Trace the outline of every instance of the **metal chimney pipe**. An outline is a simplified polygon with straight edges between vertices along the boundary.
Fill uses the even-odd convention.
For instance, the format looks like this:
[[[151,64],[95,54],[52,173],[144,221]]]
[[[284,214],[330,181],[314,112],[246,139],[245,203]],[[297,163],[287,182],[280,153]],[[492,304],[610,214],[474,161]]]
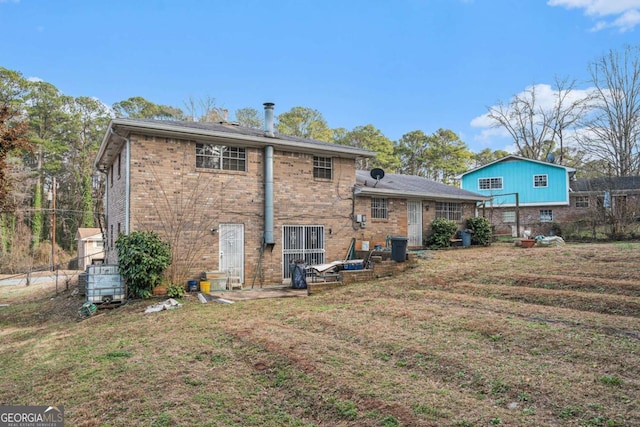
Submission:
[[[275,244],[274,235],[274,150],[273,146],[269,145],[264,147],[265,173],[264,191],[265,195],[264,216],[264,245],[271,245]]]
[[[266,102],[263,104],[265,112],[265,122],[264,135],[267,137],[274,137],[274,103]]]
[[[275,245],[274,232],[274,148],[271,144],[264,147],[264,162],[265,168],[264,195],[265,199],[264,212],[264,245]],[[274,138],[274,103],[266,102],[263,104],[265,112],[265,125],[264,136]]]

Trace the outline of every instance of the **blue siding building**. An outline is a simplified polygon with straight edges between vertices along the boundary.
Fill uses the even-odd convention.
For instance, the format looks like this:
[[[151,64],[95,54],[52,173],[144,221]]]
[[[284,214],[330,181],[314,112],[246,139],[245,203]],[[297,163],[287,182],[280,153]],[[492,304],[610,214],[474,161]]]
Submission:
[[[554,207],[568,207],[570,203],[570,181],[575,173],[575,169],[557,164],[529,159],[513,155],[509,155],[493,162],[466,172],[460,176],[462,189],[478,193],[492,199],[485,205],[492,210],[491,222],[495,225],[503,225],[511,227],[511,223],[515,224],[516,215],[524,215],[523,225],[539,222],[549,222],[554,221]],[[516,202],[517,193],[519,211],[515,212]]]
[[[564,206],[569,205],[569,180],[575,169],[551,163],[533,160],[511,155],[469,171],[461,175],[461,187],[466,190],[475,192],[493,198],[493,204],[504,207],[515,206],[515,193],[518,193],[520,206]]]

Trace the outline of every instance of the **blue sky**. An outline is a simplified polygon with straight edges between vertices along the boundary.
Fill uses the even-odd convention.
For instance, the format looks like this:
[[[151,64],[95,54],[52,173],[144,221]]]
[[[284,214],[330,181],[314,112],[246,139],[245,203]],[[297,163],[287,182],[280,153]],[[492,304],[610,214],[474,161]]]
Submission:
[[[588,65],[609,50],[640,43],[640,0],[233,0],[225,1],[163,0],[150,1],[0,0],[0,66],[52,83],[68,96],[94,96],[109,105],[134,96],[183,108],[187,98],[215,97],[218,105],[231,111],[248,106],[261,110],[263,101],[274,101],[277,115],[299,105],[319,110],[332,128],[372,124],[393,141],[414,129],[431,133],[442,127],[456,132],[473,152],[508,148],[510,141],[498,133],[487,131],[482,116],[499,100],[506,102],[532,84],[551,84],[555,76],[576,78],[579,88],[588,88]]]

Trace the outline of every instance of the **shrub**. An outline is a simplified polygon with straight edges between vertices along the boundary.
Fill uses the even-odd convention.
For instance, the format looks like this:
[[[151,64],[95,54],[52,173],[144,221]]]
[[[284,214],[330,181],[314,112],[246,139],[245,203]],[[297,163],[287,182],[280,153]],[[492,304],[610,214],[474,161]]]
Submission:
[[[161,240],[154,231],[139,231],[124,235],[120,235],[115,243],[118,256],[118,264],[120,272],[127,285],[129,296],[136,298],[147,298],[151,296],[153,288],[161,283],[163,273],[167,266],[171,264],[171,252],[169,244]]]
[[[471,242],[473,244],[486,246],[490,245],[492,236],[491,226],[487,218],[481,217],[471,217],[467,219],[467,228],[471,231],[472,235]]]
[[[550,235],[559,236],[559,237],[563,237],[563,233],[560,224],[553,222],[551,225],[550,231]]]
[[[185,294],[185,288],[181,285],[176,284],[172,283],[169,283],[167,287],[167,296],[171,298],[180,298],[184,296]]]
[[[437,248],[448,247],[450,244],[450,238],[456,233],[457,229],[457,225],[454,221],[443,218],[435,218],[431,225],[432,233],[428,242],[431,247]]]

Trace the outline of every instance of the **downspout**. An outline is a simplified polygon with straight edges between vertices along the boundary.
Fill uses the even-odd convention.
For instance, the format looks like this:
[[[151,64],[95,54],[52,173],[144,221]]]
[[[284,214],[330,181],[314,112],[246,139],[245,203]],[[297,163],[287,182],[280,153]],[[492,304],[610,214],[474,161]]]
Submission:
[[[125,169],[125,211],[124,232],[125,236],[130,234],[130,167],[130,139],[122,136],[117,133],[111,128],[110,129],[112,134],[121,138],[126,142],[125,149],[126,156]]]
[[[274,172],[274,149],[272,145],[267,145],[264,150],[265,168],[265,176],[264,191],[265,195],[264,216],[264,246],[271,246],[275,244],[274,235],[274,180],[273,176]],[[269,102],[264,103],[265,115],[265,129],[264,133],[265,137],[275,138],[274,130],[273,117],[274,104]]]
[[[102,218],[100,214],[98,214],[98,220],[100,228],[102,235],[103,242],[103,246],[104,262],[108,264],[108,237],[107,230],[108,216],[106,210],[103,215],[105,224],[103,224]],[[106,170],[101,168],[97,168],[99,172],[105,175],[104,187],[105,185],[104,193],[104,204],[105,208],[109,206],[108,178],[108,174]]]
[[[126,148],[125,177],[125,235],[130,235],[130,139],[125,137],[126,144]]]

